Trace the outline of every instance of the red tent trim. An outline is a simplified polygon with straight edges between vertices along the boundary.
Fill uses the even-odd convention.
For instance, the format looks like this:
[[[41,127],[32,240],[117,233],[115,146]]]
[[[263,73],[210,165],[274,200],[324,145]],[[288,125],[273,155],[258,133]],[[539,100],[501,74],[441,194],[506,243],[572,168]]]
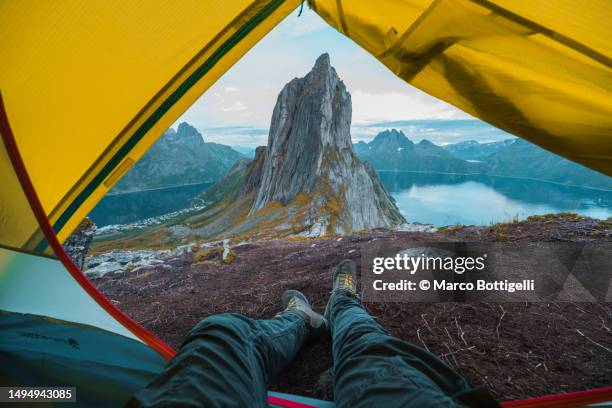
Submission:
[[[612,401],[612,387],[601,388],[562,394],[547,395],[533,398],[503,402],[501,406],[505,407],[536,408],[560,408],[583,407],[587,405],[604,402]]]
[[[169,359],[176,354],[175,350],[153,334],[130,318],[113,304],[100,292],[95,288],[83,273],[66,253],[59,241],[49,221],[32,184],[20,154],[11,129],[9,123],[1,93],[0,94],[0,133],[15,172],[32,210],[49,244],[58,258],[71,275],[88,294],[108,313],[138,338],[165,358]]]

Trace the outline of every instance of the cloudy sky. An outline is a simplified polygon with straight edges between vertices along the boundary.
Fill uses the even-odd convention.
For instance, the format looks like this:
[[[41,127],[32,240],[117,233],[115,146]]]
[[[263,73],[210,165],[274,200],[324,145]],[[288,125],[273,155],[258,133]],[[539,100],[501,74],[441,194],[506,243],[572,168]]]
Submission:
[[[265,143],[272,112],[277,96],[284,85],[293,78],[304,76],[311,68],[318,56],[325,52],[330,54],[331,62],[352,95],[353,109],[353,124],[352,135],[354,140],[369,140],[379,129],[386,128],[385,122],[430,119],[469,119],[470,116],[455,108],[422,92],[399,79],[377,60],[351,41],[330,27],[306,6],[300,18],[296,11],[289,16],[251,50],[192,106],[177,122],[185,121],[196,127],[204,136],[205,140],[236,146],[254,147]],[[495,130],[487,129],[487,136],[481,136],[482,140],[499,140],[509,136]],[[410,131],[407,124],[402,130]]]

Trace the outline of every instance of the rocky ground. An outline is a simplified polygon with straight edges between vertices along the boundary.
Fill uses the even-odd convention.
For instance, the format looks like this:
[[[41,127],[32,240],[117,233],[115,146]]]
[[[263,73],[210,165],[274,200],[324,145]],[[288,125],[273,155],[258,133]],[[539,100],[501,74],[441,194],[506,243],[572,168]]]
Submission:
[[[301,290],[311,299],[315,309],[322,312],[328,299],[333,267],[343,258],[352,258],[359,264],[362,246],[374,240],[385,241],[412,240],[436,242],[447,241],[612,241],[612,223],[584,218],[569,214],[531,217],[528,221],[494,225],[490,227],[448,227],[435,232],[375,231],[342,238],[282,240],[247,243],[233,246],[230,254],[219,244],[188,247],[166,252],[162,258],[157,251],[133,260],[125,253],[122,258],[109,252],[86,260],[94,269],[110,261],[117,264],[97,277],[91,276],[92,281],[105,295],[137,321],[174,347],[178,347],[184,334],[200,319],[214,313],[237,312],[259,319],[269,318],[279,311],[282,291],[291,288]],[[396,336],[423,346],[438,354],[475,384],[487,383],[497,398],[505,400],[609,386],[612,380],[612,306],[608,303],[550,303],[365,303],[369,312]],[[306,345],[287,372],[272,385],[273,390],[330,399],[330,392],[317,385],[320,375],[332,366],[329,339]]]

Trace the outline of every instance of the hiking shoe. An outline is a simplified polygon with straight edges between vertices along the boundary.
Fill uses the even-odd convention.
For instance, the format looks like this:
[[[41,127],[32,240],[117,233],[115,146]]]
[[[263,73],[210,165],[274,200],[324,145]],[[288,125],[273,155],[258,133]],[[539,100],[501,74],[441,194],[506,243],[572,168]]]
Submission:
[[[300,291],[294,290],[286,290],[282,296],[282,304],[286,311],[292,310],[298,312],[304,319],[309,328],[310,328],[312,333],[317,334],[323,334],[327,329],[327,321],[322,315],[313,311],[309,302],[305,296]]]
[[[357,288],[356,265],[354,261],[347,259],[345,259],[337,265],[333,275],[333,279],[332,294],[341,293],[353,297],[357,297]]]
[[[356,265],[354,261],[347,259],[345,259],[336,266],[333,274],[331,295],[325,310],[324,316],[329,322],[331,305],[334,296],[340,294],[359,299],[357,292],[357,288]]]

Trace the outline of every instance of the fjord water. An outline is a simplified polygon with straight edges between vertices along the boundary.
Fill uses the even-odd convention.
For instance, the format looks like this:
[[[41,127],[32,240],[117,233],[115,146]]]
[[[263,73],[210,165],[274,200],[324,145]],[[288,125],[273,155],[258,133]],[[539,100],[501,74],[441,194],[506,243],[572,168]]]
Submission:
[[[403,216],[410,222],[430,223],[439,226],[460,224],[471,225],[488,225],[492,223],[524,219],[531,215],[569,211],[604,220],[612,215],[612,192],[585,188],[565,186],[541,181],[499,177],[380,171],[379,175],[386,188],[393,197]],[[106,196],[89,215],[98,226],[128,223],[147,218],[161,215],[188,207],[193,199],[212,183],[204,183],[183,186]]]
[[[561,185],[542,181],[502,177],[401,172],[390,172],[380,171],[379,175],[384,185],[395,200],[403,216],[410,222],[426,223],[441,226],[460,224],[467,225],[488,225],[493,223],[524,219],[531,215],[562,212],[568,211],[604,220],[612,215],[612,191],[606,191]]]
[[[209,182],[172,187],[126,193],[106,195],[88,215],[98,227],[115,224],[125,224],[148,218],[154,217],[180,210],[190,206],[194,198],[212,183]]]

